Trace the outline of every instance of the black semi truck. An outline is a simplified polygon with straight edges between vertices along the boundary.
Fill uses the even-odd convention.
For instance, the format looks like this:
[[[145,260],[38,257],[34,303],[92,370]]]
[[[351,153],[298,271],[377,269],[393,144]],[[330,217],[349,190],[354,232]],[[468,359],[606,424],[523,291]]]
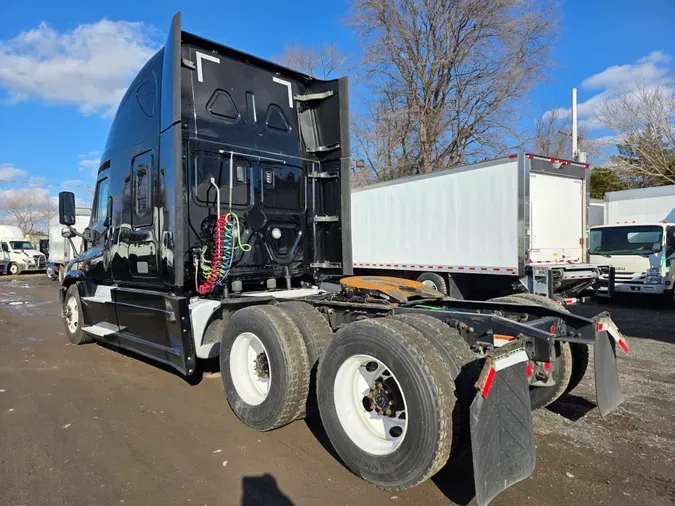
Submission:
[[[626,343],[606,313],[592,320],[575,316],[540,296],[521,295],[485,302],[452,299],[417,281],[377,276],[352,277],[350,218],[350,146],[347,78],[324,82],[182,31],[180,13],[174,17],[166,45],[148,61],[128,89],[114,118],[98,175],[89,228],[80,234],[86,249],[68,264],[60,292],[62,314],[69,340],[77,345],[97,340],[160,361],[188,376],[194,374],[200,360],[219,356],[226,400],[241,421],[254,429],[268,432],[317,410],[331,442],[346,466],[361,478],[386,489],[406,489],[432,477],[453,455],[472,454],[477,500],[483,506],[505,488],[531,475],[536,464],[531,408],[546,405],[575,387],[586,372],[589,346],[594,348],[597,403],[603,417],[623,401],[618,381],[615,350]],[[59,222],[70,227],[75,221],[74,195],[66,192],[59,195]]]

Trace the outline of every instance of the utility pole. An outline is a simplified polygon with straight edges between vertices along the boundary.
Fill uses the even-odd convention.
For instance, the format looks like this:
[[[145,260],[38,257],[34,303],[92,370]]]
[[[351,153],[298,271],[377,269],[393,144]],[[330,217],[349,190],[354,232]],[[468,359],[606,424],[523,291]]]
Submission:
[[[572,122],[572,160],[579,162],[586,163],[587,154],[578,150],[578,146],[577,103],[577,89],[573,87],[572,92],[572,106],[571,110]]]

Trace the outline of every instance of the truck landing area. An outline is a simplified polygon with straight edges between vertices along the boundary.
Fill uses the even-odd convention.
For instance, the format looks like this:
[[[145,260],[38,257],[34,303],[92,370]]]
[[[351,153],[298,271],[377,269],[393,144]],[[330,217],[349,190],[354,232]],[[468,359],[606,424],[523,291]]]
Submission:
[[[98,345],[70,346],[59,317],[57,284],[42,274],[0,278],[0,485],[0,504],[14,505],[47,504],[147,505],[151,504],[246,505],[361,504],[365,501],[404,505],[470,504],[474,492],[461,486],[472,481],[471,476],[450,465],[425,484],[404,492],[384,492],[350,474],[333,456],[319,420],[299,421],[272,433],[258,433],[241,424],[228,407],[218,375],[197,375],[192,384],[161,366]],[[619,369],[626,403],[602,420],[594,403],[592,378],[587,377],[576,391],[547,410],[536,411],[537,469],[532,477],[500,494],[492,504],[593,505],[648,504],[652,506],[675,504],[675,342],[672,310],[614,305],[605,308],[592,303],[572,306],[572,311],[589,317],[607,308],[630,341],[631,356],[619,355]]]

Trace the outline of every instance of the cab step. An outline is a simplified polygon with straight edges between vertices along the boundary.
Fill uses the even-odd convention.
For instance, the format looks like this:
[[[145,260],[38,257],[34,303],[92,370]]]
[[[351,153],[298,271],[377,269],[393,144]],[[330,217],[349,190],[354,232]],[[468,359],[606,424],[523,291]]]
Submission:
[[[91,326],[86,326],[82,328],[83,331],[96,336],[101,337],[105,337],[111,334],[123,331],[125,327],[121,327],[115,324],[103,321]]]

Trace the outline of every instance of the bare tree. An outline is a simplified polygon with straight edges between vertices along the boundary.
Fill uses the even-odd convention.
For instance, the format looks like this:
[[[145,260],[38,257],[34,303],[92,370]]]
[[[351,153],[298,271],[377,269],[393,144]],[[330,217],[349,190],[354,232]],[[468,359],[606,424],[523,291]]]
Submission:
[[[425,173],[498,154],[523,144],[514,128],[518,118],[518,107],[532,86],[542,78],[552,34],[554,8],[549,1],[519,0],[353,0],[351,21],[362,43],[369,90],[368,101],[386,107],[396,117],[406,119],[394,122],[396,129],[390,140],[396,144],[390,155],[396,163],[401,159],[411,172]],[[389,125],[391,118],[372,114],[369,122],[359,126],[381,145],[382,120]],[[380,166],[379,174],[390,169]]]
[[[643,78],[639,78],[636,83],[635,89],[629,93],[607,99],[601,106],[597,114],[598,121],[614,133],[619,154],[611,157],[610,166],[632,180],[636,186],[648,186],[664,184],[675,184],[675,82],[653,85]]]
[[[335,74],[341,70],[344,66],[347,58],[345,54],[338,49],[336,44],[324,44],[321,48],[308,47],[298,44],[290,44],[285,46],[283,52],[273,59],[278,63],[295,70],[312,76],[321,79],[325,79],[337,77]]]
[[[49,219],[57,213],[56,207],[48,196],[36,191],[26,191],[31,189],[24,189],[24,191],[20,190],[10,190],[3,192],[0,196],[0,213],[6,222],[18,226],[24,235],[35,233],[44,233],[48,228]]]
[[[572,159],[571,124],[571,117],[568,111],[558,109],[554,109],[537,118],[532,144],[533,152],[537,154],[562,159]],[[601,155],[601,146],[587,135],[585,125],[580,125],[578,129],[578,150],[587,154],[589,160],[598,159]]]

